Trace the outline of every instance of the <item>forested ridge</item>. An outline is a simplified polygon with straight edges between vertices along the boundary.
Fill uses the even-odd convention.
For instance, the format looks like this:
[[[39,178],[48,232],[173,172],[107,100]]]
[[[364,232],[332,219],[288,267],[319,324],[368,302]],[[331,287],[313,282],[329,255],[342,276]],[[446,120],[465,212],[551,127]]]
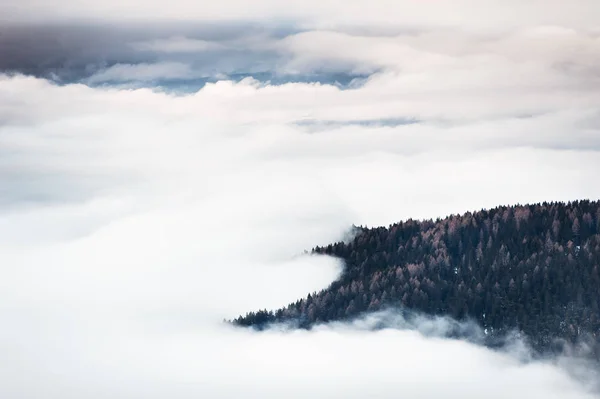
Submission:
[[[274,311],[251,312],[234,320],[235,324],[262,328],[269,323],[291,321],[306,329],[316,323],[351,319],[366,312],[390,308],[410,309],[432,315],[446,315],[460,320],[473,319],[491,336],[515,329],[525,334],[534,347],[543,349],[559,341],[576,342],[583,340],[597,344],[600,340],[600,201],[578,201],[566,203],[544,203],[529,205],[505,206],[433,220],[408,220],[385,227],[355,227],[356,233],[352,240],[314,248],[313,253],[334,256],[344,260],[345,266],[342,276],[327,288]]]

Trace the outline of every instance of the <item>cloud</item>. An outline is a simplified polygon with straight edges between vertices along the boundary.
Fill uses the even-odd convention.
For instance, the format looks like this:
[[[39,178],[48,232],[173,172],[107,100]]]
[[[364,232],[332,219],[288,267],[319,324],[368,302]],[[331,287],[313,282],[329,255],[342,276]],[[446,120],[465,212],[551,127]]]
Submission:
[[[178,63],[157,63],[155,64],[139,64],[133,65],[125,64],[119,64],[112,66],[93,75],[88,79],[88,83],[116,82],[129,81],[151,81],[159,79],[189,79],[195,76],[189,65]]]
[[[213,50],[218,50],[222,48],[220,44],[204,40],[192,39],[185,37],[171,37],[167,39],[158,39],[151,41],[133,43],[132,47],[139,51],[148,51],[172,53],[188,53],[203,52]]]
[[[268,48],[271,42],[288,30],[271,26],[248,23],[210,25],[180,22],[176,24],[156,21],[130,25],[126,24],[105,24],[93,21],[85,26],[76,23],[56,24],[51,23],[31,24],[21,24],[9,23],[0,25],[0,72],[19,73],[52,79],[61,83],[87,82],[92,75],[104,72],[114,66],[117,70],[153,67],[155,71],[160,66],[177,65],[181,71],[184,65],[193,71],[194,76],[208,78],[220,74],[240,74],[265,73],[271,71],[276,60],[275,53]],[[199,55],[199,45],[203,50]]]
[[[404,0],[400,1],[380,0],[368,2],[361,0],[348,1],[341,3],[337,0],[325,0],[286,4],[271,0],[261,0],[250,3],[238,0],[227,0],[216,3],[202,4],[188,0],[174,0],[170,2],[137,0],[97,2],[90,0],[63,0],[50,6],[42,0],[9,0],[2,3],[2,15],[12,15],[11,21],[61,21],[79,18],[102,20],[140,21],[157,20],[182,21],[245,21],[249,20],[268,21],[278,20],[283,21],[295,20],[312,27],[378,26],[383,29],[392,27],[437,26],[464,27],[477,29],[495,27],[516,27],[535,24],[576,26],[590,28],[598,28],[594,16],[599,11],[596,0],[577,0],[570,2],[568,7],[560,0],[543,1],[535,0],[524,2],[516,0],[430,0],[426,1]]]
[[[274,87],[254,80],[210,84],[193,95],[171,95],[146,89],[128,90],[71,85],[59,86],[36,78],[16,76],[0,78],[0,150],[3,154],[0,176],[10,202],[0,205],[0,303],[2,363],[0,379],[2,397],[59,396],[65,398],[204,397],[382,397],[479,397],[592,398],[589,375],[569,375],[561,362],[523,361],[523,350],[499,353],[465,342],[440,338],[446,322],[417,323],[418,331],[390,329],[372,333],[359,324],[326,326],[311,332],[270,331],[263,334],[231,329],[220,322],[250,310],[278,307],[324,287],[338,275],[341,265],[332,259],[299,255],[307,248],[341,239],[351,224],[383,224],[409,217],[432,217],[504,203],[599,197],[600,193],[593,181],[600,166],[593,134],[596,118],[591,102],[587,109],[562,111],[563,98],[545,100],[550,113],[523,119],[509,115],[522,112],[518,100],[500,114],[492,101],[473,109],[469,119],[437,105],[435,113],[420,105],[419,96],[402,99],[424,118],[416,124],[390,126],[362,124],[336,125],[312,132],[292,123],[306,111],[323,120],[362,121],[392,112],[378,96],[391,96],[373,81],[351,91],[332,86],[294,83]],[[470,97],[455,96],[456,108],[470,104]],[[448,122],[436,122],[441,114]]]
[[[388,86],[388,90],[431,90],[436,98],[450,90],[498,90],[493,96],[501,96],[508,90],[520,89],[538,95],[534,90],[575,90],[583,93],[596,90],[599,83],[596,65],[600,60],[598,32],[581,24],[541,23],[515,26],[505,24],[487,29],[474,29],[466,26],[429,25],[423,22],[403,29],[387,30],[374,23],[361,27],[335,27],[321,28],[293,20],[285,24],[263,23],[250,19],[244,22],[215,22],[200,25],[189,22],[174,24],[158,19],[153,28],[147,23],[128,24],[116,21],[108,27],[96,21],[87,30],[73,23],[46,26],[38,24],[14,23],[0,28],[0,70],[26,73],[63,82],[102,82],[114,78],[145,83],[172,84],[175,79],[188,86],[193,79],[213,80],[231,75],[283,82],[302,79],[330,83],[340,80],[349,81],[352,77],[373,75],[370,82]]]
[[[501,353],[443,335],[450,327],[481,335],[481,330],[444,319],[386,319],[386,330],[366,331],[373,319],[322,326],[312,331],[287,331],[280,327],[263,333],[233,329],[220,322],[251,310],[277,308],[330,284],[344,267],[333,259],[302,255],[304,250],[344,238],[352,224],[385,225],[406,218],[429,218],[504,204],[600,197],[596,171],[600,170],[599,45],[594,1],[527,1],[333,2],[287,4],[265,1],[246,3],[231,0],[207,5],[178,0],[166,2],[43,2],[1,2],[0,14],[13,20],[0,28],[0,71],[11,72],[0,76],[0,325],[0,397],[120,398],[349,397],[571,398],[597,398],[595,368],[573,358],[533,360],[520,340]],[[164,82],[180,81],[184,87],[203,79],[200,91],[167,93]],[[355,82],[340,87],[332,82],[360,76]],[[90,18],[85,29],[71,19]]]

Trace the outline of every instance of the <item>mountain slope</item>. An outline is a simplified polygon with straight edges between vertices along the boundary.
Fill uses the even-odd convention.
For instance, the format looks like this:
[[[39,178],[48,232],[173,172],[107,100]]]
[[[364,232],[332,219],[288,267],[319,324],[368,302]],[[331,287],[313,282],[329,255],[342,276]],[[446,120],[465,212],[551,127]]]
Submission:
[[[309,327],[316,323],[353,318],[365,312],[394,307],[411,309],[433,315],[447,315],[460,320],[469,318],[481,325],[490,336],[499,335],[510,329],[518,329],[529,337],[534,347],[545,349],[559,338],[572,343],[582,339],[598,342],[600,335],[600,202],[579,201],[570,203],[547,203],[523,206],[501,207],[434,220],[400,222],[385,228],[356,228],[357,233],[353,241],[314,248],[312,253],[330,255],[344,259],[345,269],[341,277],[327,288],[278,310],[252,312],[233,321],[238,325],[260,327],[273,322],[296,321],[300,327]]]

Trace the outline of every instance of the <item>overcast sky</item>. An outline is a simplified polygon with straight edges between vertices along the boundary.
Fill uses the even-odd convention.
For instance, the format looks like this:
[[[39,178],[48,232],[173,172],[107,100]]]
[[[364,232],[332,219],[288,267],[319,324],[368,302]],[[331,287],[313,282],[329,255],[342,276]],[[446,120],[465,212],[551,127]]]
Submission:
[[[193,1],[5,1],[0,2],[0,193],[0,397],[5,398],[339,398],[594,398],[595,370],[576,359],[531,360],[521,341],[497,353],[471,343],[442,338],[450,320],[421,320],[409,329],[400,320],[381,332],[368,332],[362,322],[324,326],[314,331],[256,333],[226,327],[221,321],[252,310],[281,307],[331,283],[344,266],[332,258],[300,256],[304,250],[342,239],[351,225],[385,225],[409,218],[431,218],[505,204],[600,198],[600,131],[600,3],[594,0],[554,1],[471,0],[247,2],[230,0],[208,3]]]

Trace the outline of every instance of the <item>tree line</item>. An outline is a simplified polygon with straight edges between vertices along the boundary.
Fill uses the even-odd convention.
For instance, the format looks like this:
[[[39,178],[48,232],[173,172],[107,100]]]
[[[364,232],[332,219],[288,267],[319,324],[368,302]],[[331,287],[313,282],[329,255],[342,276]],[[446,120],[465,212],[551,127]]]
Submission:
[[[344,261],[345,267],[341,277],[327,288],[274,311],[263,310],[249,313],[232,321],[237,325],[261,328],[273,322],[296,322],[299,327],[308,328],[317,323],[352,319],[366,312],[397,307],[415,310],[426,314],[450,316],[459,320],[473,319],[491,336],[496,336],[514,328],[526,335],[534,347],[544,349],[558,342],[600,342],[600,201],[577,201],[568,203],[555,202],[500,207],[433,220],[408,220],[385,227],[354,227],[356,234],[352,240],[313,248],[312,253],[337,257]]]

